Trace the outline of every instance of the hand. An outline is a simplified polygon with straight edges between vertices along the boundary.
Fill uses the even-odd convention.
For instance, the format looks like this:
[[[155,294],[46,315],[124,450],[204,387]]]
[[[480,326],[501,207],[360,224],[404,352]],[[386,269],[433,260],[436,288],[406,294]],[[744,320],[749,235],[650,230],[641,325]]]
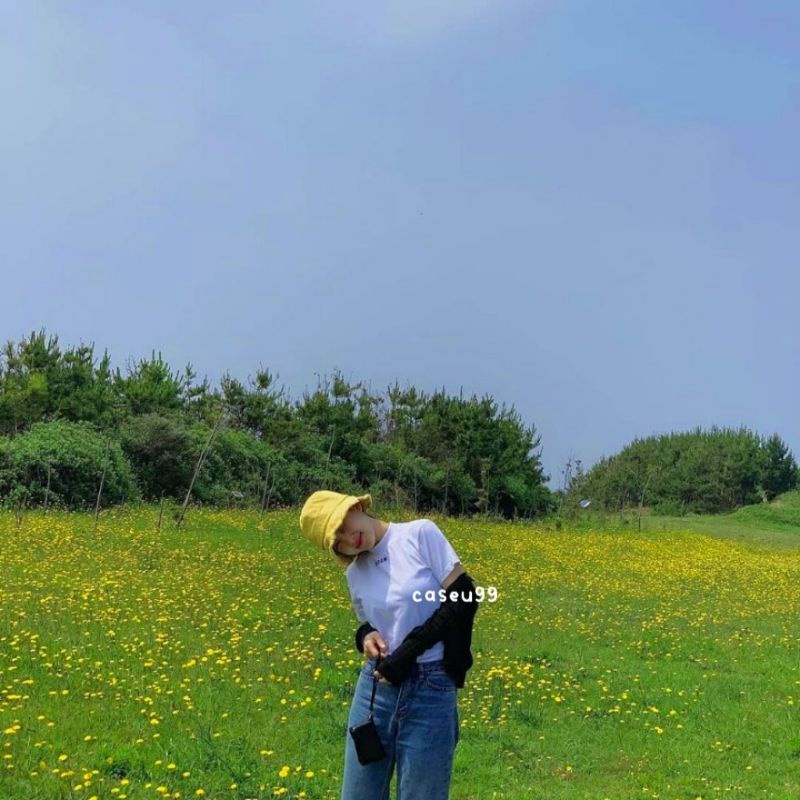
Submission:
[[[379,683],[391,684],[390,683],[390,681],[380,674],[379,670],[375,669],[373,673],[376,678],[377,678]]]
[[[375,658],[379,656],[384,656],[388,646],[386,642],[378,631],[372,631],[363,638],[363,647],[365,655],[369,658]]]
[[[386,642],[378,631],[373,631],[364,637],[363,644],[365,654],[370,658],[375,658],[379,656],[384,656],[388,646]],[[373,671],[379,683],[389,684],[390,683],[377,669]]]

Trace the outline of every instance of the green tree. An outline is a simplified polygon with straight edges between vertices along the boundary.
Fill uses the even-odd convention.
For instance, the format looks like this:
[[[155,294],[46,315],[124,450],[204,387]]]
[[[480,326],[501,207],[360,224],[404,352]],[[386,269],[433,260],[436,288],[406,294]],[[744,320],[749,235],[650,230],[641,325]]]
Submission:
[[[114,375],[114,386],[116,394],[131,415],[178,413],[184,409],[186,396],[191,384],[192,368],[188,366],[186,372],[173,371],[159,353],[157,358],[154,351],[149,359],[140,359],[129,364],[125,376],[118,368]]]
[[[791,451],[783,440],[777,434],[773,434],[766,441],[763,447],[764,455],[760,479],[760,483],[769,501],[777,495],[798,487],[798,466]]]

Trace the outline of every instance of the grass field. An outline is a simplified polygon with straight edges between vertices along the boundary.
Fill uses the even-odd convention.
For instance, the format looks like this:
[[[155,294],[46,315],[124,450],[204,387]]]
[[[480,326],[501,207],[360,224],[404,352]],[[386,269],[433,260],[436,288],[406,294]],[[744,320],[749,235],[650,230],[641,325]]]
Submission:
[[[730,514],[718,515],[704,515],[690,514],[676,517],[656,516],[645,513],[641,518],[641,529],[647,531],[690,530],[707,534],[716,538],[724,538],[750,543],[762,543],[773,549],[787,548],[794,549],[800,548],[800,490],[784,493],[770,503],[746,506]],[[574,523],[575,528],[581,530],[639,530],[639,521],[636,509],[620,514],[605,514],[594,512],[584,512]]]
[[[18,527],[12,514],[0,514],[0,800],[187,798],[339,798],[346,715],[362,659],[351,642],[356,624],[342,571],[298,535],[297,512],[275,512],[263,518],[244,512],[191,512],[183,531],[157,531],[155,509],[104,513],[95,533],[90,515],[28,514]],[[627,798],[800,798],[800,534],[750,519],[718,520],[712,531],[677,530],[673,521],[648,518],[641,532],[608,519],[594,531],[585,520],[575,529],[436,518],[478,585],[499,589],[496,603],[483,602],[475,620],[474,665],[458,698],[461,729],[451,794],[453,800]]]

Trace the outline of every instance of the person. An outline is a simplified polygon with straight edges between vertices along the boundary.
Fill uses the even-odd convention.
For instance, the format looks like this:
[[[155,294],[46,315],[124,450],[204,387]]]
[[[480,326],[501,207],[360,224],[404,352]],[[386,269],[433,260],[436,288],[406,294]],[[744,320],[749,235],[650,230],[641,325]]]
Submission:
[[[353,608],[360,625],[356,633],[356,647],[367,657],[358,677],[348,717],[341,800],[388,800],[390,783],[396,767],[398,800],[448,800],[454,754],[459,737],[457,694],[473,661],[470,649],[473,624],[477,606],[475,585],[449,541],[433,521],[426,518],[402,523],[382,520],[366,513],[372,505],[371,495],[348,495],[321,489],[308,497],[301,510],[300,525],[304,536],[343,565]],[[349,729],[367,720],[374,688],[372,715],[387,756],[382,759],[361,765]]]

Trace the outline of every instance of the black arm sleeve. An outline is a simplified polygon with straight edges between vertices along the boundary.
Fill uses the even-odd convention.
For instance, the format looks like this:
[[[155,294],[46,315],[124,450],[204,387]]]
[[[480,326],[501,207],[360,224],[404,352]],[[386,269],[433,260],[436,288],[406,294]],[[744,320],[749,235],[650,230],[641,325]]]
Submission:
[[[416,662],[416,657],[445,637],[446,633],[455,629],[468,630],[473,623],[478,604],[476,597],[475,585],[468,573],[464,572],[446,589],[447,598],[426,622],[412,629],[400,645],[381,661],[378,670],[389,682],[398,685],[407,677]],[[450,598],[450,592],[458,592],[455,601]],[[471,599],[464,599],[464,594]]]
[[[363,641],[366,635],[371,632],[378,630],[367,621],[362,624],[355,632],[355,644],[358,651],[364,653],[363,645]]]

